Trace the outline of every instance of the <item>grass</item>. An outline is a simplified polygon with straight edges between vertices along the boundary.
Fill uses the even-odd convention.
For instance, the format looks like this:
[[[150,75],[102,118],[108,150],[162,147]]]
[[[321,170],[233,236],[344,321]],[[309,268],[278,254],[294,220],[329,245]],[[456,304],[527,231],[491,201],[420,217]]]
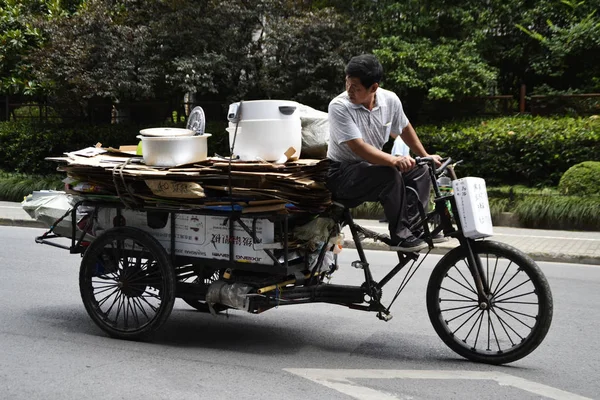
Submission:
[[[589,196],[585,197],[573,196],[529,196],[515,203],[514,211],[521,223],[527,227],[553,229],[600,230],[600,196]]]
[[[65,177],[61,175],[52,175],[48,176],[32,175],[16,173],[10,173],[1,171],[0,174],[0,200],[7,201],[19,202],[23,201],[24,197],[36,190],[61,190],[65,187],[61,180]]]

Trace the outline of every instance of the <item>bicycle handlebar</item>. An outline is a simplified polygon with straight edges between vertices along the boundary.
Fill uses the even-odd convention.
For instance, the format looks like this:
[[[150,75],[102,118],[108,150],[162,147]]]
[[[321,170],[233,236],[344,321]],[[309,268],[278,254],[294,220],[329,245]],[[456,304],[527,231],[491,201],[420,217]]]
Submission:
[[[431,157],[415,157],[416,164],[418,165],[429,164],[432,168],[435,164],[434,159]],[[452,161],[451,157],[447,157],[444,161],[444,158],[442,164],[439,168],[435,169],[435,174],[436,176],[440,174],[446,170]]]

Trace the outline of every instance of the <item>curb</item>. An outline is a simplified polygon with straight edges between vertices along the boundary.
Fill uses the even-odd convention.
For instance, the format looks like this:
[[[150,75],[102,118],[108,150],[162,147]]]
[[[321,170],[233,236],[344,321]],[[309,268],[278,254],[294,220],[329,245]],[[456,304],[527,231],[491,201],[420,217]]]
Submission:
[[[527,255],[537,262],[556,262],[581,264],[600,265],[600,257],[562,254],[556,254],[537,252],[526,252]],[[370,239],[366,239],[361,242],[364,250],[388,251],[393,252],[393,250],[390,250],[389,246],[381,242]],[[436,245],[431,249],[430,254],[444,255],[457,246],[441,245]],[[343,248],[357,249],[353,240],[344,240]]]
[[[32,220],[20,219],[0,218],[0,226],[10,226],[25,227],[40,228],[44,228],[48,229],[48,226],[44,223],[36,220],[30,219]]]

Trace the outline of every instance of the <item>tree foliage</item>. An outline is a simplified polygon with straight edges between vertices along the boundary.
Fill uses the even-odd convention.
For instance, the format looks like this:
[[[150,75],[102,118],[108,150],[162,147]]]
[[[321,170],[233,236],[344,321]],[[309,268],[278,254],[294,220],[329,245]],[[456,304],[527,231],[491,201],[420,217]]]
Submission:
[[[430,100],[453,100],[468,96],[480,96],[490,93],[495,81],[496,73],[494,69],[488,66],[478,53],[473,43],[461,41],[454,39],[443,39],[436,43],[429,39],[421,39],[414,42],[410,42],[396,36],[383,38],[380,43],[381,47],[375,51],[387,70],[387,84],[393,89],[409,97],[426,98]]]
[[[350,58],[358,52],[364,51],[360,46],[352,41],[353,32],[347,20],[330,8],[289,15],[275,15],[267,21],[263,36],[257,44],[263,50],[254,57],[259,66],[256,70],[258,87],[257,91],[270,98],[290,98],[325,110],[331,98],[344,90],[343,82],[345,65]]]
[[[597,14],[597,7],[590,10],[585,1],[579,2],[564,0],[560,3],[563,11],[556,24],[550,17],[545,21],[546,27],[534,27],[530,29],[518,23],[518,28],[532,38],[539,42],[542,50],[532,58],[531,66],[533,70],[544,83],[554,89],[566,91],[573,89],[583,91],[594,92],[600,90],[600,83],[598,63],[600,56],[600,19]]]
[[[0,0],[0,92],[35,94],[37,84],[32,78],[32,70],[25,60],[26,56],[34,49],[39,47],[43,41],[43,36],[40,30],[33,26],[28,20],[35,12],[41,13],[50,11],[42,5],[48,2],[25,2],[6,0]]]
[[[409,0],[400,2],[395,0],[217,0],[0,0],[0,91],[14,93],[48,93],[58,100],[65,112],[75,115],[89,113],[89,106],[101,99],[123,107],[135,101],[177,101],[186,93],[195,94],[197,100],[226,103],[233,100],[259,98],[290,98],[322,109],[342,88],[343,67],[352,55],[375,52],[381,59],[387,75],[383,85],[400,93],[413,109],[421,109],[424,103],[434,101],[460,102],[463,98],[491,94],[515,94],[523,82],[530,90],[593,91],[600,87],[600,23],[596,11],[600,6],[600,0],[541,0],[531,1],[509,0]]]

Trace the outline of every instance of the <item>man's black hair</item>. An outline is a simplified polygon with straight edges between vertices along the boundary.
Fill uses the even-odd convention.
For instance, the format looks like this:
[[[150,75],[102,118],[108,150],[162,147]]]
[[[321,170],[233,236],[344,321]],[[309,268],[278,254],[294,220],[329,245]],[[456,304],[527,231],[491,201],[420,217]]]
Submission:
[[[375,83],[379,83],[383,77],[383,67],[375,56],[371,54],[363,54],[352,58],[347,65],[345,69],[346,76],[353,78],[358,78],[363,86],[366,88],[370,88]]]

